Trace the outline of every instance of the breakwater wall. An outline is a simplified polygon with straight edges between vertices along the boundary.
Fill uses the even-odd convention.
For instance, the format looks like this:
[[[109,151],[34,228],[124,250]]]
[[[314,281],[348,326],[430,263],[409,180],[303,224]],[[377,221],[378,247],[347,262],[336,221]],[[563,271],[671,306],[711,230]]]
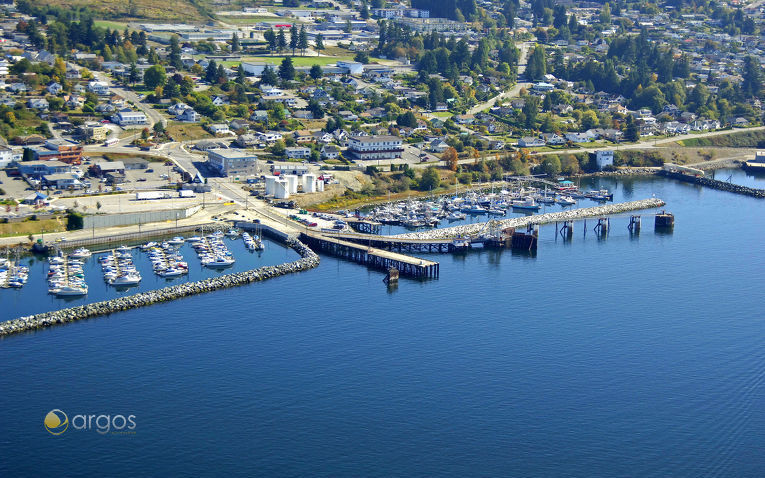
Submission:
[[[665,202],[657,198],[651,198],[642,200],[620,203],[616,203],[593,207],[576,209],[558,212],[499,220],[501,228],[514,227],[525,227],[530,224],[541,224],[574,220],[595,217],[600,217],[632,211],[657,208],[665,205]],[[434,239],[448,239],[461,235],[476,236],[487,223],[477,223],[427,231],[397,235],[390,237],[427,240]]]
[[[129,296],[80,306],[23,317],[0,323],[0,337],[18,333],[96,317],[127,310],[138,308],[222,289],[240,286],[314,268],[319,265],[319,256],[296,238],[290,237],[285,241],[287,245],[300,254],[301,258],[292,262],[274,266],[266,266],[248,271],[229,274],[194,282],[189,282]]]
[[[757,189],[704,177],[698,177],[666,171],[662,171],[660,174],[667,177],[685,182],[692,183],[724,191],[760,198],[765,198],[765,189]]]

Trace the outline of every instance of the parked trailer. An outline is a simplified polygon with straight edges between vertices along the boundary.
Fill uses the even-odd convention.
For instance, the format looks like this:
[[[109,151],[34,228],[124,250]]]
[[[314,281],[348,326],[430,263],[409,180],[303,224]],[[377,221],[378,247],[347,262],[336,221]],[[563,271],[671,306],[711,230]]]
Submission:
[[[164,191],[145,191],[141,192],[136,192],[135,200],[151,200],[166,199],[171,197],[169,193]]]

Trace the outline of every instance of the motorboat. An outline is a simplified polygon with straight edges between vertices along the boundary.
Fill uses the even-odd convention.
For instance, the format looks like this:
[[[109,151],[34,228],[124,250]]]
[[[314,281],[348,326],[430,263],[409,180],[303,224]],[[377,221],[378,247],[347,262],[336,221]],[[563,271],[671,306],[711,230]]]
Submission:
[[[128,273],[124,274],[121,274],[111,281],[111,285],[116,286],[125,286],[138,285],[141,280],[141,276],[136,273]]]
[[[520,200],[514,200],[511,204],[514,209],[531,210],[538,210],[542,207],[538,204],[537,204],[533,197],[527,197],[526,199]]]
[[[53,293],[57,296],[82,296],[87,295],[88,290],[88,286],[83,284],[84,285],[64,285],[54,290]]]
[[[562,197],[558,198],[558,203],[565,206],[571,205],[575,205],[577,201],[570,196],[560,196]]]
[[[203,263],[204,266],[210,268],[223,268],[228,267],[234,264],[235,260],[231,258],[219,256],[207,261]]]
[[[80,248],[73,251],[73,252],[69,254],[69,257],[75,259],[86,259],[92,256],[92,252],[89,249],[85,248]]]
[[[167,241],[168,244],[173,245],[181,245],[185,243],[185,239],[183,237],[177,236]]]

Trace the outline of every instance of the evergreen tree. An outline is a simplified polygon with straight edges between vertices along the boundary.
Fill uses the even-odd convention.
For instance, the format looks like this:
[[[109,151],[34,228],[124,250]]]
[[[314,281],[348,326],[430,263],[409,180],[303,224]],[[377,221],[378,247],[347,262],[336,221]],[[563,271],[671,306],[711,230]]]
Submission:
[[[287,46],[287,43],[284,31],[284,29],[280,29],[278,34],[277,37],[277,49],[280,54]]]
[[[264,39],[267,41],[269,50],[272,54],[276,50],[277,44],[276,34],[272,28],[270,28],[264,32]]]
[[[309,73],[310,77],[316,80],[320,79],[323,75],[323,71],[321,67],[317,64],[314,64],[311,68]]]
[[[543,45],[537,45],[534,49],[528,60],[528,63],[526,71],[527,76],[532,80],[541,80],[547,72],[546,63],[546,54]]]
[[[747,56],[744,61],[744,66],[742,76],[741,89],[742,97],[747,98],[759,95],[762,90],[763,84],[763,76],[759,61],[758,59],[752,56]]]
[[[315,38],[315,48],[318,54],[319,52],[325,48],[323,42],[323,35],[321,34],[317,34]]]
[[[278,78],[274,70],[270,65],[266,65],[261,75],[261,84],[274,85],[278,84]]]
[[[170,65],[177,69],[181,69],[183,65],[181,59],[181,51],[178,38],[176,35],[172,35],[170,41],[170,50],[169,61]]]
[[[237,83],[241,85],[245,85],[246,81],[246,76],[245,71],[242,64],[240,63],[237,69]]]
[[[627,120],[626,127],[624,133],[624,139],[629,142],[636,142],[639,140],[640,136],[638,127],[632,115],[628,115]]]
[[[525,99],[525,103],[522,109],[522,112],[525,117],[525,127],[529,129],[533,129],[535,127],[539,109],[539,98],[532,96],[530,96]]]
[[[216,83],[218,72],[217,64],[214,60],[210,60],[206,69],[205,79],[208,83],[212,84]]]
[[[301,51],[301,55],[303,56],[305,55],[305,51],[308,47],[308,40],[305,25],[302,25],[300,31],[299,36],[298,47]]]
[[[231,51],[234,52],[239,51],[240,47],[239,39],[236,32],[235,31],[232,35],[231,46]]]
[[[282,62],[279,68],[279,77],[286,81],[293,80],[295,77],[295,69],[291,57],[286,57]]]
[[[289,46],[292,51],[292,55],[295,56],[295,51],[298,47],[299,41],[299,34],[297,28],[297,26],[293,23],[290,29],[290,37]]]

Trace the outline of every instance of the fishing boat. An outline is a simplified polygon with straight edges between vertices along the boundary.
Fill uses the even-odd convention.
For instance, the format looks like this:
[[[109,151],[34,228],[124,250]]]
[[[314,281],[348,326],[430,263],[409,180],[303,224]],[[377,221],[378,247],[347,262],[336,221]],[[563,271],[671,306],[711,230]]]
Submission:
[[[590,191],[585,195],[590,199],[598,201],[608,201],[613,200],[613,193],[611,193],[606,189],[603,189],[595,191]]]

